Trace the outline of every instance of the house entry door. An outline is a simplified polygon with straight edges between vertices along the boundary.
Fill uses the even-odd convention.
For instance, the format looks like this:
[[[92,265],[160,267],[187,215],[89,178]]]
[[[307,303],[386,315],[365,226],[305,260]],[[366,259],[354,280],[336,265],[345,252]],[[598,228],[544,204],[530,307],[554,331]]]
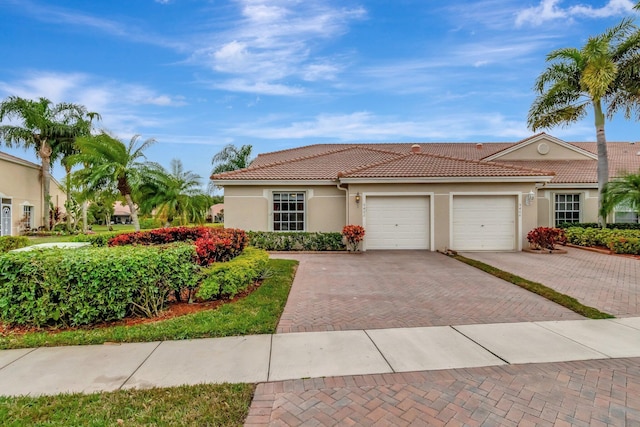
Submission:
[[[5,204],[4,199],[1,206],[0,215],[0,236],[7,236],[11,235],[11,204]]]

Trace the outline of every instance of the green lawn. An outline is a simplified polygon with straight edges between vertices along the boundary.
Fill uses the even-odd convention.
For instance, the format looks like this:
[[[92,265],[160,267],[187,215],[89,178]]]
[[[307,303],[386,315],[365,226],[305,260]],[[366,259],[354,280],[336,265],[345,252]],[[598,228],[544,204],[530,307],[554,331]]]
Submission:
[[[210,310],[156,322],[138,325],[80,329],[56,333],[44,332],[33,332],[19,335],[15,334],[0,336],[0,349],[48,346],[99,344],[106,342],[145,342],[163,340],[172,340],[274,333],[284,307],[293,279],[297,261],[271,259],[268,265],[273,274],[255,291],[243,299],[222,306],[215,310]]]
[[[33,397],[0,397],[0,425],[7,427],[12,426],[152,426],[241,426],[246,418],[254,390],[254,386],[250,384],[224,384],[220,385],[202,385],[144,390],[123,390],[114,392],[85,395],[80,394]]]

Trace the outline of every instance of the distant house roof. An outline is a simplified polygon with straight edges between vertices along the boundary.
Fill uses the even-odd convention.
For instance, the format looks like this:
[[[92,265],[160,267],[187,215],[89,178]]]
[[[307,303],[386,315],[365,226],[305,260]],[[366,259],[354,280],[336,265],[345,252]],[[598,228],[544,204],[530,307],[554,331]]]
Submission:
[[[114,216],[129,216],[131,215],[131,211],[128,205],[124,204],[120,201],[116,201],[114,204]]]
[[[551,178],[551,183],[564,184],[591,184],[597,182],[597,148],[595,142],[580,142],[568,143],[541,133],[517,142],[507,143],[392,143],[358,144],[319,144],[262,154],[257,157],[248,168],[212,176],[211,180],[218,181],[223,185],[231,181],[316,180],[343,180],[359,178],[374,178],[451,177],[540,177],[545,176]],[[559,142],[571,152],[581,153],[585,160],[520,160],[502,159],[501,155],[540,138],[548,138]],[[637,172],[640,168],[640,146],[626,142],[607,142],[611,178],[627,172]]]

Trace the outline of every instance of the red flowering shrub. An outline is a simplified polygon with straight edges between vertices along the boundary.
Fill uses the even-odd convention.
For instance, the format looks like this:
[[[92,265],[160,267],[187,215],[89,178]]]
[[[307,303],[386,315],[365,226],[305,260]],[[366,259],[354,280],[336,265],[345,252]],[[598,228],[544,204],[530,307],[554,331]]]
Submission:
[[[558,228],[538,227],[528,233],[527,238],[531,248],[545,250],[551,250],[555,249],[555,244],[566,244],[566,238],[563,229]]]
[[[342,229],[342,234],[346,241],[347,245],[347,249],[350,251],[357,251],[359,244],[363,239],[365,235],[365,231],[363,227],[359,225],[347,225]]]
[[[109,240],[109,246],[133,245],[155,245],[166,244],[179,241],[193,241],[195,245],[199,264],[205,266],[215,262],[228,261],[241,253],[248,241],[246,234],[243,230],[235,229],[200,227],[172,227],[131,233],[121,234]]]

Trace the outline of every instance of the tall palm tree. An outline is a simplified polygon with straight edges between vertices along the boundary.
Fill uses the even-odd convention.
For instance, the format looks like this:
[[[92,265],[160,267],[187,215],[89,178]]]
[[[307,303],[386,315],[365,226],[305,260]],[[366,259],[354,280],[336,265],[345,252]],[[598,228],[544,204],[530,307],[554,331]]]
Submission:
[[[127,204],[131,212],[132,220],[135,230],[139,232],[140,228],[136,205],[132,197],[133,187],[138,187],[142,181],[142,177],[153,163],[139,160],[146,159],[144,151],[157,141],[153,139],[148,139],[138,145],[140,135],[134,135],[128,145],[106,133],[102,132],[98,135],[81,137],[77,139],[79,153],[71,156],[70,160],[71,164],[84,164],[84,168],[74,173],[75,177],[85,182],[89,189],[97,189],[115,186]]]
[[[604,217],[612,213],[617,206],[625,206],[640,214],[640,173],[633,174],[628,173],[609,182],[606,186],[603,192],[603,201],[600,214]]]
[[[220,173],[243,169],[249,166],[252,160],[251,158],[252,146],[250,145],[242,145],[239,149],[232,144],[228,144],[219,152],[212,157],[212,164],[214,167],[211,173],[212,176]],[[215,188],[210,181],[209,186],[209,190],[211,191]]]
[[[201,177],[190,171],[185,171],[181,161],[174,158],[171,162],[171,170],[168,172],[160,166],[149,168],[145,175],[145,181],[140,189],[142,202],[141,209],[148,214],[155,210],[156,216],[164,219],[167,225],[178,219],[182,226],[195,218],[206,217],[206,212],[210,205],[202,207],[200,202],[202,198],[196,198],[203,194],[201,190]],[[204,212],[199,213],[200,209]]]
[[[15,96],[11,96],[0,103],[0,122],[6,119],[13,121],[17,124],[8,124],[0,126],[0,139],[4,140],[6,145],[10,147],[15,145],[34,149],[41,161],[42,169],[42,184],[44,204],[42,224],[49,231],[51,164],[52,160],[56,155],[52,147],[54,141],[70,137],[87,112],[84,106],[68,103],[62,103],[54,104],[46,98],[39,98],[39,100],[28,100]]]
[[[551,52],[546,59],[550,64],[537,79],[534,88],[538,94],[529,111],[528,118],[528,126],[534,131],[559,125],[568,125],[584,118],[591,109],[594,113],[598,156],[597,171],[599,200],[602,204],[602,192],[609,178],[605,128],[605,116],[610,117],[623,108],[627,117],[639,107],[637,79],[640,75],[637,64],[640,59],[640,35],[637,28],[631,19],[624,19],[620,24],[608,30],[603,34],[591,37],[581,49],[571,48],[563,48]],[[601,223],[606,223],[601,216]]]

